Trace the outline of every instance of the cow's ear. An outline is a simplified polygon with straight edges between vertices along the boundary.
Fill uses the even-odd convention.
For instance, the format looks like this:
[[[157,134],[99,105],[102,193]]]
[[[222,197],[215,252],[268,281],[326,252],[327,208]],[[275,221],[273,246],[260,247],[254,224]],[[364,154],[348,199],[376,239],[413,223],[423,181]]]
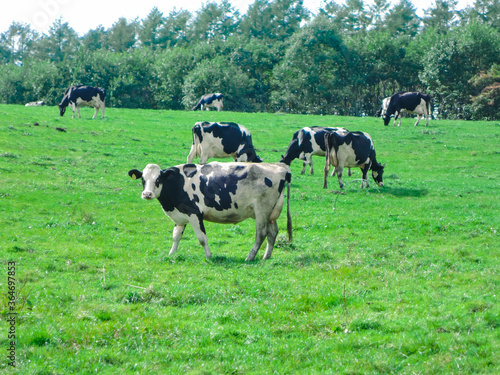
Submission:
[[[142,172],[136,169],[135,169],[128,171],[128,175],[133,179],[138,179],[142,177]]]

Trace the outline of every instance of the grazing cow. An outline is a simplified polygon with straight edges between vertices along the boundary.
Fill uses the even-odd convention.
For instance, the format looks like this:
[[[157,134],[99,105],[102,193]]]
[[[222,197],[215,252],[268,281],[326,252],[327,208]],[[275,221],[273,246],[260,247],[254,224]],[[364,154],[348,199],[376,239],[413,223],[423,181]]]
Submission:
[[[404,112],[417,114],[417,120],[414,126],[417,126],[422,116],[426,117],[426,126],[428,126],[429,116],[431,112],[430,105],[431,97],[430,95],[417,92],[404,92],[395,94],[391,97],[384,119],[384,125],[388,125],[390,121],[390,117],[394,114],[395,118],[393,123],[394,127],[399,116],[399,127],[401,124],[401,113]]]
[[[383,99],[382,104],[379,110],[377,111],[375,116],[384,118],[386,114],[387,110],[391,97],[388,97]]]
[[[193,143],[189,154],[187,158],[187,163],[191,163],[198,155],[200,158],[200,163],[205,164],[210,157],[220,158],[233,157],[234,161],[245,162],[263,162],[257,155],[252,140],[250,132],[244,127],[235,123],[229,122],[198,122],[192,127],[193,139]]]
[[[204,95],[200,98],[198,104],[192,109],[195,110],[199,109],[204,110],[204,109],[209,110],[209,107],[213,107],[217,109],[218,112],[222,111],[223,107],[223,95],[220,93],[216,93],[212,94],[208,94]]]
[[[31,106],[43,106],[45,104],[44,101],[38,101],[34,102],[29,102],[25,104],[26,107]]]
[[[326,151],[324,142],[326,134],[330,132],[348,132],[345,128],[312,126],[314,127],[306,127],[295,132],[285,154],[280,161],[288,165],[295,159],[298,158],[303,161],[303,167],[301,174],[305,174],[306,165],[310,165],[310,174],[313,175],[313,168],[312,157],[313,155],[324,156]]]
[[[360,167],[362,172],[362,181],[361,188],[363,188],[366,180],[366,187],[369,187],[367,176],[368,170],[372,169],[372,177],[379,186],[383,186],[383,180],[382,178],[385,165],[378,163],[376,159],[376,155],[372,139],[368,133],[362,132],[352,132],[344,133],[332,132],[325,134],[325,144],[326,150],[324,176],[324,188],[327,188],[327,176],[329,171],[330,165],[333,165],[338,176],[339,184],[341,189],[343,188],[342,173],[344,167]]]
[[[78,86],[73,86],[67,89],[60,104],[59,103],[60,116],[64,115],[67,106],[71,105],[73,112],[72,118],[74,118],[76,109],[78,112],[78,117],[81,118],[80,111],[80,106],[87,106],[94,107],[95,111],[93,118],[94,120],[100,108],[102,113],[102,118],[104,118],[105,106],[105,98],[106,94],[104,89],[80,85]]]
[[[225,224],[236,224],[250,217],[256,219],[256,241],[246,259],[250,261],[254,259],[263,241],[267,236],[267,246],[264,259],[270,258],[278,232],[277,220],[280,215],[284,201],[284,187],[287,182],[287,226],[290,243],[292,239],[292,226],[289,205],[291,173],[287,165],[264,163],[260,164],[246,163],[223,163],[213,162],[205,165],[185,164],[162,170],[158,165],[148,164],[143,171],[129,170],[129,176],[134,179],[142,177],[143,187],[142,198],[146,200],[157,198],[166,214],[174,221],[173,244],[169,256],[176,252],[186,225],[190,224],[204,249],[206,259],[212,258],[203,221],[207,221]]]

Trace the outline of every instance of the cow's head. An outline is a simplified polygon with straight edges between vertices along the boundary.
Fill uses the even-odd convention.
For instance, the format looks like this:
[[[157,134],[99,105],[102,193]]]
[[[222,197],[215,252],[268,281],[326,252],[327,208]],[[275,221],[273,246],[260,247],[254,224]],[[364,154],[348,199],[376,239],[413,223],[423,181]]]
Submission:
[[[161,193],[162,187],[162,178],[164,173],[158,165],[154,164],[148,164],[142,172],[136,169],[131,170],[128,172],[129,176],[133,179],[137,179],[142,178],[143,186],[142,198],[148,200],[154,199],[159,197]]]
[[[60,116],[63,116],[65,112],[67,107],[65,106],[59,105]]]
[[[383,177],[383,175],[385,164],[381,165],[383,164],[378,163],[378,165],[372,167],[372,176],[374,180],[377,184],[379,186],[384,186]]]

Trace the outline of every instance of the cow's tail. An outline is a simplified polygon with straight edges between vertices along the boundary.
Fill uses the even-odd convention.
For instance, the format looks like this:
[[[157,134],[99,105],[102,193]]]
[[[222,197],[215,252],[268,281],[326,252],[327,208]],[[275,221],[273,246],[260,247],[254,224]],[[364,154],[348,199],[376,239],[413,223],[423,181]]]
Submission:
[[[291,177],[291,173],[287,172],[286,176],[287,186],[287,223],[288,241],[291,243],[293,239],[292,228],[292,221],[290,209],[290,191]]]
[[[334,132],[325,132],[324,140],[325,144],[325,156],[324,179],[324,184],[323,188],[326,189],[327,187],[327,179],[330,168],[330,164],[334,166],[338,165],[338,161],[334,160],[332,164],[331,159],[332,158],[331,151],[332,148],[337,149],[337,139]],[[332,157],[336,158],[336,151]],[[330,134],[331,136],[331,142],[330,144]]]

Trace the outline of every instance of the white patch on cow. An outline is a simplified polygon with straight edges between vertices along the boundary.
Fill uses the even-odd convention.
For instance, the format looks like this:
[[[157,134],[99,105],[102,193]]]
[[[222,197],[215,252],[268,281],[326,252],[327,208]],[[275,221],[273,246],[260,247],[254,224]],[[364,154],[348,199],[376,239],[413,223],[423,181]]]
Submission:
[[[154,164],[148,164],[145,168],[143,172],[144,187],[142,195],[142,198],[147,200],[156,198],[161,194],[162,185],[156,186],[156,182],[160,174],[161,170],[159,166]]]
[[[341,168],[348,167],[359,167],[358,163],[356,162],[356,158],[354,150],[351,146],[346,144],[339,145],[339,148],[337,154],[334,152],[331,153],[334,154],[335,162],[334,166]]]
[[[76,103],[71,103],[73,110],[73,119],[74,117],[75,109],[76,111],[77,109],[79,118],[81,118],[80,113],[80,106],[94,107],[95,111],[94,114],[93,119],[95,118],[97,114],[99,109],[101,109],[102,113],[102,117],[104,117],[105,106],[105,102],[101,100],[100,96],[98,95],[97,95],[91,98],[93,99],[89,101],[86,101],[81,98],[77,98]]]
[[[429,116],[427,104],[424,99],[421,99],[421,101],[419,105],[417,105],[413,111],[405,109],[401,109],[401,113],[404,113],[417,114],[417,120],[414,126],[417,126],[421,118],[424,117],[426,118],[426,126],[428,126],[429,118]],[[395,126],[397,121],[398,115],[399,117],[399,121],[398,126],[402,125],[401,124],[401,116],[400,114],[396,112],[395,114],[395,118],[394,125]]]
[[[202,104],[201,106],[201,110],[209,110],[210,107],[212,107],[216,108],[219,113],[223,108],[223,104],[222,100],[216,99],[209,104]]]

